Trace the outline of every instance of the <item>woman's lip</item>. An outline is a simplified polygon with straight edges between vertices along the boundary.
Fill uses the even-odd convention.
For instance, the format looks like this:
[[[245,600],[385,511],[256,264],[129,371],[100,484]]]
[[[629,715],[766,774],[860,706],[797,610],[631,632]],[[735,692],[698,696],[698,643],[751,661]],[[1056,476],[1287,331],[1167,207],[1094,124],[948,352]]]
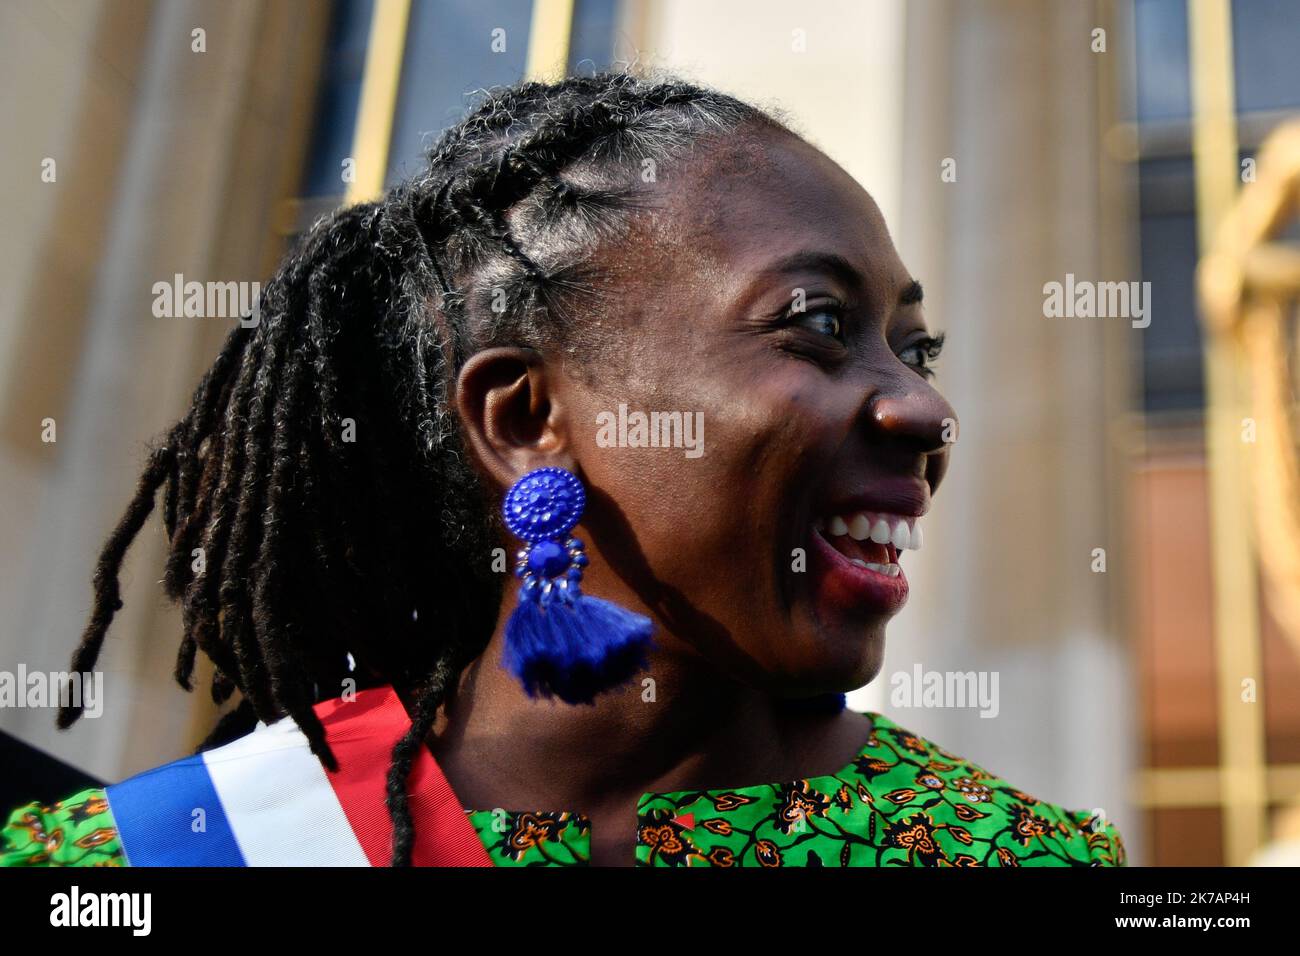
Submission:
[[[869,482],[870,490],[835,498],[833,503],[824,512],[825,516],[850,514],[860,511],[872,511],[893,513],[913,517],[923,517],[929,510],[930,498],[928,485],[910,480],[904,481],[881,479],[874,479]]]
[[[866,611],[882,615],[891,615],[898,612],[906,602],[909,590],[908,582],[901,568],[897,577],[892,577],[852,563],[831,545],[815,527],[809,565],[813,596],[819,606],[824,605],[844,613],[860,613]]]

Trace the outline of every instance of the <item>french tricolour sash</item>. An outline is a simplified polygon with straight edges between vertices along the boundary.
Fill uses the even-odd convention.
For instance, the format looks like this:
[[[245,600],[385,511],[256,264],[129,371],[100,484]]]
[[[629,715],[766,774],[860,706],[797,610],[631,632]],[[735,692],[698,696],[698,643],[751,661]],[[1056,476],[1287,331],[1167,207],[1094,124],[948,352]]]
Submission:
[[[386,804],[386,776],[393,746],[411,724],[404,707],[391,687],[358,692],[352,700],[337,699],[314,705],[340,769],[329,773],[314,756],[301,729],[288,717],[269,725],[260,722],[252,733],[221,747],[162,766],[106,788],[107,798],[130,866],[388,866],[391,856],[392,824]],[[411,862],[421,866],[487,866],[492,864],[465,812],[427,748],[421,747],[407,784],[416,839]]]

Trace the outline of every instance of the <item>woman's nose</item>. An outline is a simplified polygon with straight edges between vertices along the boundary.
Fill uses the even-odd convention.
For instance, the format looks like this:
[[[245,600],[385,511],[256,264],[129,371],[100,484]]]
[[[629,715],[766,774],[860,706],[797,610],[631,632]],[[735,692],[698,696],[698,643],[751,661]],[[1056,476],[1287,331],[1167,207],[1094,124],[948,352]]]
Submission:
[[[900,445],[915,454],[931,455],[943,452],[956,441],[958,425],[954,410],[934,388],[922,383],[901,393],[878,392],[869,403],[867,413],[869,427],[878,438],[893,444]]]

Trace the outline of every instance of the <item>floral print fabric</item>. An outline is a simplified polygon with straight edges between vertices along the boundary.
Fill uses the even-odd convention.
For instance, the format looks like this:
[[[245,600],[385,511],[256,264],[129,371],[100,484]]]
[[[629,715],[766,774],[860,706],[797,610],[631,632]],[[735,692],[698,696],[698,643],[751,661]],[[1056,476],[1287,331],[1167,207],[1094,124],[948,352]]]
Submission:
[[[1098,813],[1068,810],[1033,798],[970,761],[955,756],[879,714],[869,713],[872,735],[857,757],[837,774],[743,788],[644,794],[639,802],[635,862],[638,866],[815,866],[836,867],[1125,866],[1126,853],[1119,831]],[[127,865],[103,789],[91,789],[48,807],[34,803],[14,811],[0,835],[0,865],[101,866]],[[583,866],[590,860],[591,826],[585,815],[563,811],[509,811],[466,810],[493,863],[500,866]]]
[[[0,866],[126,866],[117,831],[102,789],[91,788],[49,806],[34,802],[14,811],[0,834]]]

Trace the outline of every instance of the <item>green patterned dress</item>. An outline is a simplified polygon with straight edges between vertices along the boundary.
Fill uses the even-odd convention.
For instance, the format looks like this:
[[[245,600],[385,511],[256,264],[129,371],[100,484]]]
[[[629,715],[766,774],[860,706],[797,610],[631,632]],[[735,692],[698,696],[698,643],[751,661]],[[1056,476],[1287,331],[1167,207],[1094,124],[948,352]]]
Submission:
[[[872,735],[855,759],[838,773],[794,781],[730,789],[644,794],[638,804],[637,866],[824,866],[829,867],[1125,866],[1127,857],[1119,831],[1099,813],[1069,810],[1037,800],[971,762],[956,756],[874,712]],[[52,805],[30,804],[13,812],[0,835],[0,866],[118,866],[127,865],[103,789],[90,789]],[[591,822],[580,813],[549,811],[466,810],[469,818],[495,866],[583,866],[590,857]]]

